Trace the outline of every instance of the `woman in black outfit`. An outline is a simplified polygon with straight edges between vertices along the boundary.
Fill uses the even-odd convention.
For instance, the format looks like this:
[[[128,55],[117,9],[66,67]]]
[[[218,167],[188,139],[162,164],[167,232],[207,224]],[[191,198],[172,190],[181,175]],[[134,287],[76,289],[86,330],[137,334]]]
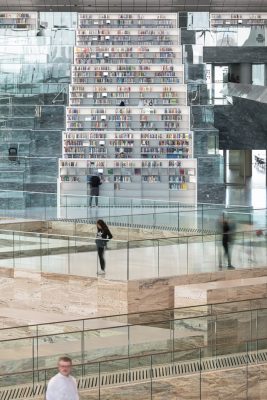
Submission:
[[[113,238],[111,237],[113,237],[108,227],[104,221],[99,219],[97,222],[97,224],[96,245],[100,263],[101,271],[101,273],[105,273],[105,259],[104,257],[105,249],[107,246],[108,240]]]

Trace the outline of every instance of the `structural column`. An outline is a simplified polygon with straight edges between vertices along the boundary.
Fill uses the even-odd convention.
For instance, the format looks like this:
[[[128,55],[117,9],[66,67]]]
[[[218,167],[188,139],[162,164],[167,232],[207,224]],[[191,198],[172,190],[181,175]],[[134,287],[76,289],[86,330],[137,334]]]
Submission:
[[[231,64],[229,72],[230,72],[230,75],[235,77],[235,79],[238,79],[239,83],[244,84],[252,84],[252,64],[250,63],[240,63],[238,64]]]
[[[242,84],[252,84],[252,64],[250,63],[241,63],[240,66],[240,74],[239,76],[241,85]]]
[[[252,175],[252,150],[241,150],[240,153],[240,176],[249,177],[253,176]]]

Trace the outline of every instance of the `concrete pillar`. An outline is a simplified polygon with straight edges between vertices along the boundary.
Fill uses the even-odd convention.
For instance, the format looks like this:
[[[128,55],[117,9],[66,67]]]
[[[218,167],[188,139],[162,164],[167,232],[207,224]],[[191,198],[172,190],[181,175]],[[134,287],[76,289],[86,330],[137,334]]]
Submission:
[[[237,75],[240,79],[240,64],[231,64],[229,67],[229,76],[231,77],[235,77],[236,79]]]
[[[245,177],[251,177],[252,175],[252,150],[241,150],[240,153],[240,176]]]
[[[229,155],[228,162],[230,171],[231,170],[239,170],[240,168],[240,151],[238,150],[229,150]]]
[[[252,64],[248,63],[241,63],[237,64],[231,64],[229,68],[229,75],[235,77],[235,79],[239,78],[239,83],[244,84],[252,84]]]
[[[250,63],[241,63],[240,66],[240,74],[239,76],[241,85],[242,84],[252,84],[252,64]]]

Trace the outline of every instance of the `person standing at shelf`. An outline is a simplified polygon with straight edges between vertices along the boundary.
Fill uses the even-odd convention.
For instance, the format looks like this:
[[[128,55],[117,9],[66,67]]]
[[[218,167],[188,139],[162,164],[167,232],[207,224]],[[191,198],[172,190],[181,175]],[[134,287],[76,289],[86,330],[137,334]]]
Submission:
[[[58,363],[58,374],[51,378],[48,384],[46,394],[46,400],[79,400],[79,397],[77,387],[76,379],[72,376],[71,377],[72,362],[71,358],[63,356],[59,358]]]
[[[227,257],[228,264],[227,268],[230,269],[236,269],[232,266],[231,262],[231,258],[232,242],[233,237],[234,225],[230,223],[231,222],[224,218],[222,218],[220,222],[220,224],[222,235],[222,245],[224,253],[224,257]],[[221,270],[222,266],[222,258],[221,251],[219,251],[219,267]]]
[[[125,154],[123,149],[120,149],[119,155],[118,158],[126,158]]]
[[[101,270],[98,274],[105,274],[105,269],[106,265],[105,258],[105,250],[107,246],[108,240],[112,239],[113,236],[105,222],[103,220],[99,219],[96,224],[97,225],[97,229],[96,240],[95,239],[99,259]]]
[[[99,188],[102,183],[100,177],[97,175],[93,175],[90,179],[89,183],[90,185],[90,202],[89,204],[91,208],[92,206],[93,197],[95,200],[95,206],[98,207],[98,200],[99,192]]]

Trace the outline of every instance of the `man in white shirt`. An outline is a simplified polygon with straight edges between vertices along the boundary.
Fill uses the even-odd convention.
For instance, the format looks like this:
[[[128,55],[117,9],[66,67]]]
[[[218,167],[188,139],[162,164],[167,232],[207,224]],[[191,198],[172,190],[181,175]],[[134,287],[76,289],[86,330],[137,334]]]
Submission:
[[[77,388],[77,384],[75,378],[70,375],[72,367],[72,360],[68,357],[60,357],[58,361],[58,369],[59,373],[52,378],[50,380],[48,384],[46,395],[46,400],[79,400],[79,397]]]

